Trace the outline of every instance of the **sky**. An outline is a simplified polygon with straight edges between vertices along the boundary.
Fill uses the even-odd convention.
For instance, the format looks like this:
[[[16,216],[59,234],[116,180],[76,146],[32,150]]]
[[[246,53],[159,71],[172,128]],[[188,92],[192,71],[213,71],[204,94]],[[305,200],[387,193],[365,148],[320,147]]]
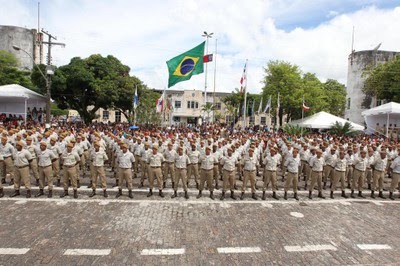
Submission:
[[[147,0],[41,0],[40,5],[40,27],[57,36],[57,41],[66,43],[66,48],[54,47],[52,51],[53,63],[57,66],[68,64],[71,58],[78,56],[84,58],[93,54],[114,55],[124,64],[131,68],[131,75],[135,75],[151,88],[162,89],[168,85],[168,74],[166,61],[179,54],[194,47],[206,39],[200,35],[205,31],[214,33],[208,44],[209,53],[214,53],[217,42],[216,71],[214,62],[208,64],[207,90],[230,92],[239,87],[244,65],[247,58],[247,88],[250,93],[260,93],[263,86],[264,68],[270,60],[282,60],[299,66],[303,73],[309,72],[315,73],[322,82],[331,77],[346,85],[347,73],[347,61],[352,45],[352,32],[354,26],[354,50],[359,51],[372,49],[382,42],[380,50],[400,51],[400,0],[247,0]],[[0,25],[11,25],[37,29],[37,1],[29,0],[0,0]],[[205,82],[205,74],[200,74],[187,81],[176,84],[170,89],[189,89],[204,90]]]

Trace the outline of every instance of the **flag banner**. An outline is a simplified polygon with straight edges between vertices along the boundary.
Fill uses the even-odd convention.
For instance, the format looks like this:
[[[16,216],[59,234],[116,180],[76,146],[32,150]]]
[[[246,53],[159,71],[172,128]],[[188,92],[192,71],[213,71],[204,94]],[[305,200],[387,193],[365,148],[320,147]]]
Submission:
[[[135,109],[136,109],[138,105],[138,101],[137,86],[135,92],[133,103],[134,110]]]
[[[255,100],[253,100],[251,111],[251,116],[255,115],[254,114],[255,108]]]
[[[161,113],[164,109],[165,93],[165,89],[164,91],[160,97],[160,98],[156,100],[156,111],[157,113]]]
[[[243,72],[242,76],[240,80],[241,87],[240,89],[240,93],[243,93],[245,89],[246,72],[247,63],[247,61],[244,66]]]
[[[266,113],[271,106],[271,95],[263,112],[264,113]]]
[[[311,108],[309,107],[304,104],[304,101],[302,107],[304,111],[307,111]]]
[[[261,99],[257,113],[260,114],[262,110],[262,106],[263,98],[261,98]]]
[[[190,50],[183,53],[173,58],[166,62],[168,67],[169,74],[168,87],[170,87],[180,82],[188,80],[194,75],[203,73],[204,64],[203,63],[204,50],[205,42],[204,42]]]
[[[203,58],[203,62],[206,63],[214,61],[213,60],[213,54],[207,54],[209,55],[204,55]]]

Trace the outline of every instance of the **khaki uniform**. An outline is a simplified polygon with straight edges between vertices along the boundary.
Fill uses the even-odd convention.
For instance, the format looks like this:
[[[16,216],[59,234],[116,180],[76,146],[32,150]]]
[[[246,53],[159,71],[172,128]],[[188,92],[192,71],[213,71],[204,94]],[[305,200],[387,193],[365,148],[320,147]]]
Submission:
[[[181,155],[183,156],[177,155],[175,158],[175,167],[176,167],[174,183],[174,190],[177,191],[179,181],[181,180],[182,181],[182,185],[185,192],[187,191],[187,165],[190,164],[190,160],[188,156],[185,154]]]
[[[273,156],[269,155],[267,155],[263,161],[264,168],[263,179],[263,191],[266,191],[267,188],[270,182],[271,182],[272,191],[276,192],[277,188],[277,168],[280,162],[280,157],[276,154]]]
[[[391,164],[391,166],[390,166],[393,171],[392,179],[390,187],[390,191],[392,194],[399,185],[400,181],[400,156],[399,156],[395,158]]]
[[[201,192],[204,188],[204,185],[207,181],[207,187],[209,191],[213,191],[213,174],[218,180],[218,175],[214,172],[219,170],[218,169],[218,161],[214,154],[209,154],[211,155],[204,155],[200,157],[200,178],[199,189]],[[214,169],[217,168],[217,170]]]
[[[285,164],[286,168],[288,172],[287,177],[284,189],[286,193],[289,189],[291,184],[293,185],[293,189],[294,193],[297,193],[298,177],[298,173],[300,166],[300,159],[297,155],[295,159],[291,154],[286,161]]]
[[[108,160],[108,157],[105,151],[101,150],[97,151],[93,150],[90,156],[90,160],[92,161],[91,168],[93,172],[92,175],[92,189],[95,190],[97,185],[97,181],[99,177],[101,182],[101,186],[104,190],[107,188],[106,177],[104,167],[104,162]]]
[[[365,178],[365,173],[368,163],[368,158],[363,158],[360,156],[354,160],[354,168],[352,186],[351,190],[355,190],[357,184],[358,186],[358,191],[363,191],[364,182]]]
[[[149,156],[147,161],[149,165],[149,188],[153,190],[154,182],[154,178],[156,178],[159,189],[160,190],[164,189],[163,188],[163,178],[162,174],[161,169],[162,164],[165,160],[164,156],[160,153],[155,154],[151,153]]]
[[[52,162],[52,167],[53,175],[54,179],[60,180],[61,179],[60,174],[60,162],[59,158],[62,153],[61,149],[57,143],[54,145],[48,145],[48,149],[52,151],[54,154],[56,158],[56,160]]]
[[[236,174],[235,169],[236,171],[236,166],[239,162],[237,158],[237,157],[233,156],[225,156],[221,159],[221,163],[223,167],[223,188],[222,192],[225,192],[228,188],[228,184],[229,182],[229,187],[233,192],[234,188],[236,176]]]
[[[122,185],[124,184],[124,181],[128,183],[128,190],[132,190],[132,164],[135,163],[135,158],[133,154],[129,151],[125,153],[121,152],[118,157],[119,177],[119,189],[122,189]]]
[[[74,190],[77,190],[77,169],[76,165],[80,162],[80,157],[76,152],[72,151],[73,152],[64,151],[61,157],[63,168],[64,173],[63,174],[63,184],[64,190],[68,190],[69,182],[69,180],[71,180],[71,184]]]
[[[190,150],[189,152],[188,150],[188,155],[191,162],[191,163],[188,167],[188,183],[190,179],[194,174],[194,178],[196,183],[197,184],[199,180],[199,166],[200,152],[197,150],[194,151]]]
[[[47,149],[43,151],[41,150],[37,151],[37,155],[39,168],[39,189],[43,189],[45,185],[45,181],[47,178],[48,188],[50,190],[52,190],[53,186],[53,177],[52,164],[52,160],[56,158],[53,152]]]
[[[259,161],[255,155],[254,156],[254,153],[252,157],[248,156],[248,155],[244,157],[243,169],[244,171],[244,176],[242,188],[242,192],[245,192],[248,181],[250,181],[251,188],[251,192],[255,194],[256,188],[255,190],[256,180],[256,171],[258,164],[259,166]]]
[[[336,191],[337,185],[340,180],[341,187],[341,190],[343,191],[345,190],[346,172],[347,166],[347,162],[346,158],[340,159],[341,158],[337,158],[335,163],[333,164],[335,165],[334,168],[333,181],[331,187],[331,191]]]
[[[169,150],[170,149],[166,149],[163,154],[165,159],[164,167],[163,172],[163,181],[166,182],[168,178],[168,174],[170,175],[172,183],[173,181],[174,183],[175,175],[175,157],[177,156],[177,152],[173,149]]]
[[[0,154],[3,156],[4,160],[0,162],[1,177],[5,179],[9,174],[11,180],[15,179],[14,178],[14,168],[13,157],[12,157],[14,150],[13,146],[9,143],[6,143],[6,145],[3,145],[0,141]]]
[[[388,159],[386,158],[382,159],[382,158],[377,156],[374,160],[371,165],[375,166],[374,167],[373,174],[373,179],[372,190],[377,191],[375,190],[382,191],[383,191],[383,186],[385,174],[387,167],[388,163]]]
[[[21,180],[23,181],[26,189],[29,190],[31,189],[29,170],[29,161],[32,160],[32,156],[30,152],[25,149],[20,150],[22,151],[16,151],[13,156],[14,158],[14,164],[15,168],[14,173],[14,188],[15,190],[19,190],[21,184]]]
[[[323,166],[325,162],[325,161],[323,157],[318,158],[317,155],[310,160],[311,176],[311,180],[309,190],[311,192],[313,191],[316,184],[317,184],[318,188],[318,191],[321,192],[322,190],[322,184]]]

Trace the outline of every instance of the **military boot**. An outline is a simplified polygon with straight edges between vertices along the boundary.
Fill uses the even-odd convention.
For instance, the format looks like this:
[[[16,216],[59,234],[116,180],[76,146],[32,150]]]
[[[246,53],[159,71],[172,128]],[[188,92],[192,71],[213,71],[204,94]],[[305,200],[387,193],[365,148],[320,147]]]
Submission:
[[[379,191],[378,197],[384,199],[386,199],[386,197],[384,196],[382,191]]]
[[[53,192],[52,194],[52,190],[49,190],[48,192],[48,196],[46,197],[51,198],[52,198]]]
[[[61,196],[60,194],[60,198],[65,198],[63,197],[68,196],[68,190],[64,190],[64,192]]]
[[[35,197],[39,197],[43,195],[44,195],[44,193],[43,189],[39,189],[39,191],[35,196]]]
[[[279,200],[279,199],[275,191],[273,191],[273,193],[272,197],[277,200]]]
[[[213,193],[213,191],[211,191],[210,193],[210,197],[213,201],[215,199]]]
[[[197,196],[195,197],[198,199],[202,197],[202,192],[200,189],[199,192]]]
[[[90,193],[89,197],[94,197],[96,195],[96,191],[97,190],[93,189],[91,195]]]
[[[119,189],[117,195],[116,193],[116,198],[119,198],[122,194],[122,189]]]
[[[162,190],[159,190],[159,196],[162,198],[164,198],[164,194],[163,194]]]
[[[73,196],[75,199],[79,197],[78,196],[77,190],[75,190],[74,189]]]
[[[235,191],[231,190],[231,196],[230,197],[234,200],[236,200],[237,199],[235,195],[234,196],[234,192]]]
[[[220,200],[224,200],[225,198],[225,192],[222,192],[220,199]]]
[[[31,198],[31,190],[27,190],[26,194],[26,198]]]
[[[133,197],[133,195],[132,190],[129,190],[128,193],[128,197],[132,199]]]
[[[19,190],[15,190],[14,193],[9,197],[15,197],[20,195],[20,194]]]
[[[172,194],[171,198],[176,198],[177,196],[177,191],[175,189],[173,196]]]
[[[255,193],[252,193],[252,199],[257,200],[258,200],[258,198]]]
[[[152,189],[150,189],[147,195],[147,197],[149,197],[153,195]]]

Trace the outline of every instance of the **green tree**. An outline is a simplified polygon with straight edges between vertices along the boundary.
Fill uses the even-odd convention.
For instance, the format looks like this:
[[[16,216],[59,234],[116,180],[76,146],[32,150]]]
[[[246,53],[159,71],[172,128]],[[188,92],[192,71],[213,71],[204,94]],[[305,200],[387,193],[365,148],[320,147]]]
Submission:
[[[210,114],[212,113],[214,106],[212,103],[208,102],[204,105],[202,105],[201,110],[201,111],[206,113],[206,118],[209,122],[210,120]]]
[[[28,88],[32,88],[33,86],[29,76],[31,72],[23,71],[18,69],[18,61],[13,54],[3,50],[0,50],[0,85],[18,84]]]
[[[331,133],[329,134],[340,136],[349,136],[357,134],[350,122],[345,122],[347,123],[342,124],[336,121],[331,127],[329,131]]]
[[[129,91],[129,95],[133,95],[134,87],[134,80],[129,75],[130,68],[122,63],[116,58],[110,55],[106,57],[96,54],[84,59],[77,57],[71,59],[70,63],[57,69],[53,77],[52,88],[52,97],[62,109],[70,108],[78,111],[85,123],[91,122],[95,117],[96,111],[100,108],[106,108],[115,107],[115,103],[119,101],[120,95],[126,96],[126,91]],[[129,99],[132,101],[132,97]]]
[[[333,79],[328,79],[323,85],[326,96],[325,95],[324,99],[327,103],[324,109],[328,112],[334,115],[339,116],[344,116],[345,111],[346,97],[346,90],[345,85],[344,85]]]
[[[365,81],[363,91],[367,96],[364,100],[363,106],[370,106],[371,100],[373,95],[378,99],[385,99],[391,101],[400,102],[400,56],[398,56],[385,64],[381,64],[373,68],[369,68],[363,73],[367,77]]]
[[[160,96],[160,94],[153,90],[143,88],[142,90],[138,90],[139,103],[137,109],[136,108],[137,116],[137,123],[140,124],[159,124],[161,121],[161,116],[160,114],[156,112],[156,102],[157,100]]]

